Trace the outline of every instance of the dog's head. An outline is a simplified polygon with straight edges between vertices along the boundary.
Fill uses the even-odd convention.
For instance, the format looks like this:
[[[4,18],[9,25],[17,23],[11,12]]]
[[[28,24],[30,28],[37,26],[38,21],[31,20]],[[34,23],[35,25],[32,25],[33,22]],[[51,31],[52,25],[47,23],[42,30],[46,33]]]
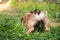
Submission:
[[[21,22],[24,24],[28,24],[27,23],[30,19],[31,21],[34,16],[35,18],[35,14],[39,14],[38,15],[40,14],[40,10],[38,9],[36,9],[33,11],[25,13],[25,15],[21,18]]]
[[[34,13],[39,15],[41,11],[38,9],[36,9],[33,11]]]

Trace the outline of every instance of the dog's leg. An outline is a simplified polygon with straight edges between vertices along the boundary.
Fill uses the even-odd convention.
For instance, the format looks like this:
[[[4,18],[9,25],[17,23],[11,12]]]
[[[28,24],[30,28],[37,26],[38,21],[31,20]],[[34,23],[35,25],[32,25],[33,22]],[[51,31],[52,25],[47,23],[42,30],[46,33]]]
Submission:
[[[47,29],[44,29],[48,32],[50,32],[50,23],[49,19],[45,19],[45,28]]]
[[[34,27],[30,26],[28,28],[27,34],[29,34],[34,31]]]

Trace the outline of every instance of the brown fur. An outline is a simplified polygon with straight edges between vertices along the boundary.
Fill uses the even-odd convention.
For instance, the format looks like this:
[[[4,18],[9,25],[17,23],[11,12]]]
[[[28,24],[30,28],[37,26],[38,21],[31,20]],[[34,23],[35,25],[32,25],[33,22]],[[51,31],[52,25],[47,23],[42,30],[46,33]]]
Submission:
[[[41,22],[39,22],[35,17],[36,13],[35,15],[35,12],[30,13],[32,12],[28,12],[28,14],[27,12],[23,18],[22,16],[22,23],[26,26],[27,26],[28,29],[27,34],[30,34],[33,30],[34,32],[34,26],[38,28],[40,28],[37,26],[41,26],[38,24],[43,23]],[[50,32],[50,23],[48,18],[46,16],[45,19],[41,20],[43,21],[44,25],[45,25],[45,30],[48,32]]]
[[[24,17],[21,18],[23,18],[22,23],[26,25],[27,27],[28,21],[31,20],[29,19],[35,15],[32,15],[32,14],[28,12],[29,13],[26,13]]]

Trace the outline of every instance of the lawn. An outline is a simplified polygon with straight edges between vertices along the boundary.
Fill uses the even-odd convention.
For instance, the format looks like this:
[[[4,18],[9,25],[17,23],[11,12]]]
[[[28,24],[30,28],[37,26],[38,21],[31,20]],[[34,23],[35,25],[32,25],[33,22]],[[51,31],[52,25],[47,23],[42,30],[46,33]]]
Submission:
[[[51,28],[50,33],[43,31],[41,31],[37,32],[39,31],[34,31],[34,32],[28,35],[26,33],[27,29],[26,26],[24,26],[21,22],[21,20],[20,20],[23,15],[24,17],[24,15],[27,11],[31,11],[37,8],[37,9],[44,10],[48,11],[48,16],[52,23],[53,22],[57,22],[56,17],[55,13],[56,14],[57,11],[59,13],[60,11],[58,10],[60,10],[57,4],[53,3],[49,3],[43,2],[44,3],[39,3],[33,2],[35,3],[31,2],[18,2],[17,4],[16,0],[14,3],[12,0],[13,4],[12,2],[13,11],[9,12],[4,12],[0,13],[0,40],[60,40],[60,26],[55,26],[51,25]],[[60,22],[60,19],[57,21]],[[60,18],[60,16],[57,17]],[[60,15],[60,14],[59,14],[59,15]]]
[[[49,33],[44,31],[40,31],[39,33],[38,31],[35,31],[29,35],[26,34],[27,28],[20,22],[21,17],[20,17],[21,15],[20,16],[19,15],[18,16],[13,13],[11,14],[6,13],[6,14],[0,14],[0,40],[60,40],[60,26],[57,27],[56,26],[51,26],[51,32]],[[7,15],[8,14],[8,15]]]

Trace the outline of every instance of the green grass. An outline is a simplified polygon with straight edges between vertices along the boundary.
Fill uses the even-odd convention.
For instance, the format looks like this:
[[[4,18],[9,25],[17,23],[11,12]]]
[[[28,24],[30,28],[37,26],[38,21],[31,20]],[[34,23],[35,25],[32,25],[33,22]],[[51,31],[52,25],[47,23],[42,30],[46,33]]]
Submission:
[[[42,2],[44,3],[39,3],[33,2],[35,3],[31,2],[21,2],[19,3],[18,1],[18,4],[16,0],[13,0],[13,1],[11,0],[13,2],[11,3],[13,8],[13,12],[9,13],[11,12],[8,12],[0,13],[0,40],[60,40],[60,26],[58,27],[52,26],[51,24],[51,32],[50,33],[43,31],[37,32],[39,31],[35,31],[29,35],[26,34],[27,30],[27,29],[20,21],[21,17],[26,13],[24,12],[31,11],[37,8],[38,9],[43,10],[47,10],[48,11],[48,15],[51,20],[53,20],[57,21],[53,18],[55,18],[55,13],[58,12],[59,12],[59,8],[58,5],[57,5],[54,3],[50,3]],[[60,20],[59,19],[59,21],[60,21]]]
[[[14,11],[20,12],[19,13],[21,13],[23,15],[25,14],[25,12],[34,10],[34,9],[40,9],[40,10],[48,11],[48,15],[49,17],[52,21],[57,21],[60,22],[60,19],[59,19],[60,17],[59,17],[58,20],[56,20],[56,13],[60,13],[59,9],[60,10],[59,5],[55,4],[55,3],[47,3],[47,2],[38,3],[38,2],[18,2],[19,3],[15,2],[16,0],[12,3],[12,6]],[[60,14],[59,14],[60,15]],[[53,19],[53,20],[52,19]],[[55,20],[54,20],[55,19]]]
[[[12,15],[5,15],[7,14],[3,15],[5,14],[0,14],[0,40],[60,40],[60,27],[55,27],[51,26],[51,32],[50,33],[43,31],[37,32],[39,31],[35,31],[29,35],[26,34],[27,29],[20,21],[21,17],[20,16]]]

